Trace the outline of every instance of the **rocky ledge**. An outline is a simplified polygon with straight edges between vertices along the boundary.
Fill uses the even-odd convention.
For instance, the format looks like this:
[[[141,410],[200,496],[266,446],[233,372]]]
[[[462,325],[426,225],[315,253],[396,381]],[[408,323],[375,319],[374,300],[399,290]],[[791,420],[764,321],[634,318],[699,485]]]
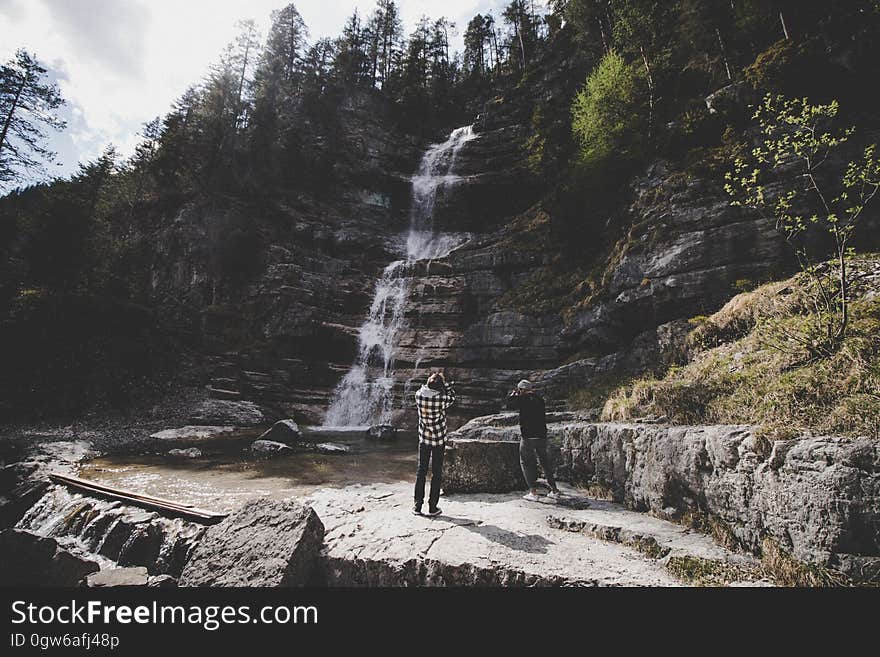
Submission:
[[[758,552],[768,537],[800,561],[839,570],[856,581],[880,581],[880,447],[874,440],[814,437],[774,442],[767,451],[748,426],[667,426],[651,424],[594,423],[575,419],[563,419],[549,424],[550,441],[557,465],[557,478],[604,490],[610,498],[635,510],[675,519],[700,513],[722,523],[728,533],[745,548]],[[507,414],[477,419],[452,434],[446,490],[456,490],[477,491],[480,481],[487,482],[486,490],[519,490],[523,480],[514,467],[518,429]]]
[[[210,527],[168,518],[114,501],[100,500],[51,486],[15,526],[0,533],[0,562],[17,564],[0,578],[6,584],[108,587],[125,586],[538,586],[671,586],[695,581],[681,572],[681,563],[695,562],[725,573],[725,579],[713,583],[758,582],[763,577],[752,555],[731,552],[706,535],[678,524],[624,508],[621,504],[585,497],[584,492],[563,484],[566,495],[559,503],[528,503],[517,493],[447,494],[442,500],[443,514],[435,518],[411,515],[412,482],[321,489],[305,500],[253,499],[221,522]],[[498,442],[514,449],[515,443]]]
[[[733,553],[717,545],[711,538],[673,523],[628,510],[615,503],[584,498],[575,488],[562,486],[569,495],[561,505],[527,502],[518,494],[476,494],[447,496],[441,499],[442,515],[435,518],[411,515],[411,484],[381,484],[340,489],[321,489],[308,500],[326,525],[325,545],[318,563],[320,583],[332,586],[674,586],[683,583],[672,574],[670,564],[684,558],[747,568],[753,563],[750,557]],[[641,546],[650,544],[656,549],[646,550]]]

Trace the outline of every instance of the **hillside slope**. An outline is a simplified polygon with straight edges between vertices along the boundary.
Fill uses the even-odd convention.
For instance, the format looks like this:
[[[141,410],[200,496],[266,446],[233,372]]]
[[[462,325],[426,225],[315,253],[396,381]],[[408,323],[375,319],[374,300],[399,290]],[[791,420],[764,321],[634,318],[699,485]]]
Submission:
[[[849,331],[839,348],[832,353],[816,353],[810,346],[818,344],[822,329],[811,312],[813,288],[805,273],[736,296],[719,311],[707,317],[691,318],[692,330],[686,340],[686,364],[671,369],[663,378],[645,378],[614,392],[604,405],[603,416],[609,420],[626,420],[649,416],[660,417],[677,424],[761,424],[767,438],[785,438],[812,434],[880,437],[880,256],[858,256],[849,263],[854,280]]]

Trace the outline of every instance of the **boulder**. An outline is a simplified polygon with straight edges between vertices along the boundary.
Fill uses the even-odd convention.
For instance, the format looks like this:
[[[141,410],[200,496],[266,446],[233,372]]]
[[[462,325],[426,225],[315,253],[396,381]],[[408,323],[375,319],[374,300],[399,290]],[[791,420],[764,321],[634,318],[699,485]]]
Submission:
[[[251,444],[251,451],[263,457],[270,457],[292,452],[292,448],[286,444],[268,440],[258,440]]]
[[[0,534],[0,561],[3,565],[0,571],[0,586],[54,586],[69,587],[76,586],[89,574],[99,570],[99,565],[95,562],[74,554],[60,546],[55,539],[41,536],[28,531],[17,529],[5,529]]]
[[[335,443],[322,443],[315,445],[315,449],[318,453],[332,455],[342,455],[350,452],[350,447],[346,445]]]
[[[263,498],[250,502],[220,523],[209,528],[190,558],[179,579],[179,586],[222,587],[254,586],[259,587],[303,586],[308,583],[323,543],[324,526],[312,508],[294,500],[279,501]]]
[[[519,442],[504,440],[455,439],[448,442],[445,454],[443,488],[446,493],[497,493],[524,490],[526,486],[519,460]]]
[[[247,401],[216,399],[206,399],[192,413],[189,420],[192,425],[225,425],[239,427],[253,427],[266,423],[266,417],[255,403]]]
[[[387,441],[396,439],[397,435],[397,430],[394,426],[386,424],[372,426],[365,431],[365,439]]]
[[[86,586],[95,588],[125,586],[147,586],[150,578],[145,567],[125,567],[117,568],[103,569],[87,576],[85,582]]]
[[[168,456],[181,459],[197,459],[203,457],[203,452],[199,448],[191,447],[192,448],[180,449],[173,449],[168,452]]]
[[[284,419],[276,422],[265,432],[258,438],[261,440],[269,440],[289,444],[295,444],[300,441],[302,435],[299,427],[293,419]]]

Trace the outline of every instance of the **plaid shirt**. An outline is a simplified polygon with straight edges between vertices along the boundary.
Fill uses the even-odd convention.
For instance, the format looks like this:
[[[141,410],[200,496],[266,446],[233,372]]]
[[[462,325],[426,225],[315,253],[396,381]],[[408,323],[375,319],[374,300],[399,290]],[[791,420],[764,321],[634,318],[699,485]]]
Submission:
[[[414,394],[419,417],[418,430],[420,442],[432,446],[439,446],[444,445],[447,431],[447,421],[446,410],[456,401],[455,392],[451,385],[447,385],[442,393],[423,386]]]

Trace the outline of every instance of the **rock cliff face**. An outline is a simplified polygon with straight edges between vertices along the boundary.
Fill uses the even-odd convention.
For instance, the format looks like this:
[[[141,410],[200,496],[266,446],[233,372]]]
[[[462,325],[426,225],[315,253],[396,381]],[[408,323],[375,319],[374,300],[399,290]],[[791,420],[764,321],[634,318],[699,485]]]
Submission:
[[[411,323],[402,340],[397,360],[406,374],[415,376],[418,367],[447,366],[458,383],[461,401],[456,411],[462,418],[499,409],[503,396],[515,381],[526,376],[541,382],[557,401],[571,390],[587,385],[595,376],[610,373],[638,373],[667,363],[687,329],[686,318],[714,310],[734,293],[736,281],[762,281],[789,267],[787,246],[771,225],[735,210],[709,186],[699,181],[687,182],[658,163],[636,186],[636,200],[630,211],[633,226],[615,254],[609,255],[599,290],[573,307],[538,311],[523,303],[528,294],[541,294],[540,275],[569,267],[547,243],[552,219],[536,207],[505,227],[475,238],[440,261],[422,264],[415,273],[407,314]],[[596,356],[576,359],[585,352]]]
[[[880,574],[880,452],[874,440],[816,437],[774,442],[770,456],[764,456],[749,426],[674,427],[642,424],[614,424],[567,420],[550,424],[550,438],[560,478],[581,484],[599,486],[628,507],[674,518],[689,512],[703,512],[721,520],[744,546],[759,551],[763,539],[769,536],[800,560],[837,569],[860,581],[876,581]],[[497,452],[499,462],[509,460],[509,441],[518,440],[518,430],[501,417],[476,420],[453,434],[453,441],[462,439],[462,448],[475,452],[482,439],[488,438],[483,451]],[[516,490],[522,482],[511,473],[506,488]],[[450,471],[450,481],[468,478]],[[493,477],[493,491],[501,486],[500,477]],[[483,453],[482,460],[492,462],[494,454]]]
[[[601,272],[589,286],[582,284],[587,274],[563,277],[577,265],[576,257],[561,255],[553,236],[553,218],[537,205],[499,229],[480,234],[442,260],[422,264],[414,270],[407,315],[411,323],[404,335],[398,357],[401,371],[399,392],[413,388],[405,382],[428,366],[446,366],[459,385],[460,402],[454,413],[461,419],[499,410],[502,398],[516,380],[525,376],[539,382],[556,403],[573,390],[586,387],[598,376],[635,374],[664,368],[679,359],[690,317],[713,313],[741,288],[785,276],[797,268],[791,248],[770,221],[732,206],[717,181],[678,171],[665,162],[656,162],[632,184],[632,200],[624,221],[628,228],[617,244],[599,260]],[[567,284],[570,291],[549,311],[529,301],[558,293]],[[863,246],[872,246],[869,222],[857,236]]]
[[[396,131],[390,109],[379,96],[364,93],[350,99],[341,107],[331,191],[323,195],[279,191],[259,200],[193,201],[166,211],[156,209],[153,259],[149,268],[149,288],[166,321],[207,355],[207,365],[191,373],[194,382],[211,387],[213,396],[224,400],[252,400],[277,417],[292,415],[308,423],[320,422],[334,388],[356,357],[358,329],[367,313],[378,274],[390,261],[399,258],[409,221],[410,177],[427,145],[427,140]],[[521,108],[501,104],[479,124],[479,138],[462,149],[456,169],[462,179],[438,195],[434,227],[444,232],[467,232],[479,238],[451,260],[420,263],[413,273],[411,302],[406,312],[413,322],[398,354],[398,382],[401,395],[413,370],[432,365],[464,364],[468,380],[511,380],[508,364],[518,371],[556,364],[553,343],[558,321],[487,312],[490,305],[537,261],[496,244],[508,238],[505,222],[535,201],[539,187],[523,166],[520,147],[522,141]],[[463,417],[470,417],[496,394],[475,385],[460,409]]]
[[[430,367],[446,367],[460,394],[453,423],[498,410],[508,387],[524,376],[539,381],[558,405],[571,390],[588,386],[595,377],[661,369],[674,359],[675,344],[687,328],[687,318],[716,311],[740,286],[780,277],[796,268],[789,248],[770,222],[730,206],[714,172],[686,173],[663,161],[653,162],[622,196],[612,223],[621,237],[608,252],[582,258],[563,249],[552,212],[541,204],[542,184],[528,171],[523,144],[531,129],[533,101],[521,94],[488,102],[474,123],[478,138],[463,145],[455,168],[461,179],[438,195],[434,219],[437,231],[469,233],[472,239],[443,259],[415,264],[409,271],[411,291],[405,311],[407,320],[396,357],[395,388],[399,422],[412,422],[412,412],[403,398]],[[380,97],[365,93],[344,101],[332,154],[336,163],[329,192],[321,195],[278,191],[259,200],[191,202],[157,217],[156,254],[150,269],[150,286],[167,319],[208,354],[206,366],[192,373],[193,382],[210,386],[216,398],[252,400],[277,417],[293,416],[308,424],[322,421],[334,388],[356,358],[358,329],[366,316],[380,271],[400,255],[410,216],[410,178],[429,140],[396,131],[391,110]],[[240,262],[240,276],[218,275],[219,263]],[[532,303],[556,295],[556,304]],[[604,218],[590,217],[590,225],[602,226]]]
[[[146,284],[151,293],[150,302],[160,309],[165,322],[207,358],[206,366],[191,373],[194,383],[211,386],[217,398],[251,400],[285,415],[319,421],[333,388],[355,355],[357,329],[370,302],[371,287],[378,273],[395,255],[401,233],[406,229],[409,200],[409,177],[426,145],[425,139],[396,130],[390,104],[378,94],[358,92],[343,100],[338,109],[338,129],[326,151],[334,165],[321,192],[270,190],[254,199],[200,198],[151,210],[151,253]],[[290,189],[298,189],[297,181],[291,181]]]
[[[633,185],[633,202],[629,210],[630,228],[609,257],[598,294],[583,299],[565,326],[562,336],[572,349],[617,350],[647,328],[713,311],[733,295],[737,281],[756,283],[776,278],[792,270],[795,264],[789,247],[771,222],[739,208],[734,208],[718,183],[673,169],[666,162],[655,162]]]
[[[149,274],[153,298],[169,323],[208,354],[207,365],[193,373],[194,382],[210,386],[215,398],[253,401],[279,416],[293,415],[308,423],[321,421],[334,388],[356,357],[357,331],[368,311],[378,274],[391,261],[400,257],[409,220],[411,177],[428,141],[396,130],[390,109],[379,96],[365,94],[352,98],[341,108],[340,129],[333,152],[336,163],[331,191],[324,195],[278,192],[258,201],[191,202],[156,217],[155,252]],[[483,121],[479,138],[462,149],[456,169],[462,178],[438,195],[434,226],[439,230],[490,236],[487,243],[477,242],[453,266],[448,262],[420,263],[411,281],[413,292],[407,313],[414,321],[398,357],[400,393],[404,391],[409,372],[419,365],[485,361],[495,378],[504,366],[492,360],[519,338],[499,338],[499,333],[520,322],[517,332],[522,338],[539,326],[525,317],[479,316],[493,297],[510,288],[497,278],[510,276],[506,270],[527,267],[532,257],[511,253],[494,255],[492,245],[508,233],[498,227],[535,201],[538,186],[523,167],[520,149],[522,127],[505,107]],[[553,363],[552,330],[544,338],[530,339],[514,359],[526,369]],[[218,274],[231,261],[239,264],[240,275]],[[463,405],[463,416],[471,416],[481,403],[474,401]],[[455,340],[457,353],[449,354],[445,348]],[[483,325],[469,329],[474,318]],[[459,336],[470,329],[473,338]]]

